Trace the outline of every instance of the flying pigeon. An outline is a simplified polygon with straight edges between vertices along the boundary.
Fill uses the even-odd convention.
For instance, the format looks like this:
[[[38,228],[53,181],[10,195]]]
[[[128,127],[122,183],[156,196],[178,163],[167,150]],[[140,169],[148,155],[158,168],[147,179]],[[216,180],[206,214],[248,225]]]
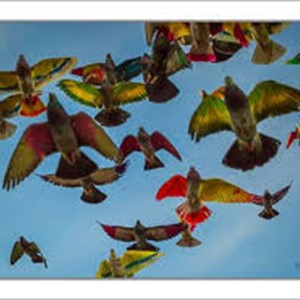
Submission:
[[[8,190],[13,188],[33,172],[44,159],[49,155],[56,152],[60,152],[61,156],[58,168],[56,172],[56,176],[63,178],[73,179],[87,176],[93,172],[98,168],[96,164],[83,153],[79,148],[83,146],[89,146],[107,158],[115,161],[119,164],[122,160],[117,147],[103,129],[86,114],[82,112],[72,116],[68,115],[54,94],[50,94],[50,98],[47,110],[47,122],[30,125],[23,134],[10,160],[3,182],[3,188]]]
[[[120,151],[121,155],[125,158],[129,155],[134,151],[139,151],[143,153],[145,157],[145,162],[144,169],[149,170],[157,168],[164,167],[164,165],[154,153],[162,149],[166,150],[179,160],[181,161],[181,156],[172,144],[168,140],[165,136],[163,136],[160,132],[156,131],[150,135],[145,130],[143,127],[140,127],[138,133],[137,137],[130,135],[126,136],[122,142],[120,147]]]
[[[147,242],[147,240],[162,241],[170,239],[176,236],[180,233],[187,228],[187,224],[183,223],[179,223],[161,226],[151,227],[146,227],[138,220],[134,227],[128,227],[105,225],[98,222],[102,228],[111,238],[125,242],[136,242],[127,248],[127,250],[138,250],[157,251],[160,249],[155,246]]]
[[[202,101],[190,120],[189,129],[190,136],[198,142],[203,137],[213,133],[225,130],[230,130],[234,132],[237,139],[231,147],[223,159],[223,163],[227,166],[245,171],[253,169],[256,166],[261,166],[267,162],[276,155],[280,142],[278,140],[260,133],[257,130],[257,123],[267,118],[278,116],[298,110],[300,102],[300,91],[292,87],[273,81],[263,81],[257,84],[248,97],[244,93],[233,81],[231,77],[226,77],[225,82],[224,97],[225,101],[212,95],[207,95],[204,91]]]

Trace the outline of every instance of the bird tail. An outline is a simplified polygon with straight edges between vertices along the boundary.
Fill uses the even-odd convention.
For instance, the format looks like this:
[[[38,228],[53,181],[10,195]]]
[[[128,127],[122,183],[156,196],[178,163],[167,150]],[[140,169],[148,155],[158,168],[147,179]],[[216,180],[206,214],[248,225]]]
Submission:
[[[140,245],[136,243],[128,247],[127,250],[133,250],[150,251],[158,251],[159,249],[159,248],[153,245],[146,241],[145,241],[141,244],[143,245]]]
[[[216,56],[213,49],[211,45],[208,46],[205,52],[204,52],[195,45],[192,45],[190,51],[187,55],[188,59],[193,62],[215,62],[216,60]]]
[[[184,203],[177,207],[176,211],[179,218],[186,223],[192,226],[203,222],[211,216],[212,212],[205,206],[201,206],[198,211],[192,212],[191,212],[189,208],[189,204],[185,201]]]
[[[244,145],[238,140],[235,141],[223,159],[223,164],[231,168],[238,169],[245,171],[250,170],[257,166],[262,166],[277,154],[279,146],[282,143],[278,140],[273,138],[262,134],[258,134],[254,141],[250,144]]]
[[[148,160],[146,159],[145,161],[144,170],[151,170],[153,169],[160,168],[164,167],[164,165],[158,157],[154,156],[154,159]]]
[[[159,103],[163,103],[168,101],[175,97],[179,94],[179,89],[170,81],[166,75],[162,75],[164,76],[158,76],[153,82],[146,84],[146,88],[148,95],[149,100],[153,102]]]
[[[128,112],[118,107],[112,107],[110,108],[106,108],[100,111],[95,117],[95,118],[101,125],[109,127],[112,127],[120,125],[126,122],[130,115]]]
[[[97,170],[97,165],[88,157],[82,152],[80,151],[79,155],[76,158],[76,162],[72,165],[67,162],[63,156],[61,156],[58,167],[56,172],[56,176],[66,179],[76,179],[88,176],[89,175],[96,170]]]
[[[1,121],[0,119],[0,140],[2,140],[6,139],[10,137],[15,133],[17,126],[7,121],[2,119]]]
[[[272,209],[273,210],[269,211],[265,209],[261,211],[258,215],[262,218],[267,219],[271,219],[279,215],[279,212],[272,208]]]
[[[182,232],[181,239],[175,244],[182,247],[193,247],[197,246],[201,244],[201,241],[200,241],[192,236],[188,229]]]
[[[29,98],[31,99],[26,100],[24,99],[21,104],[20,113],[21,116],[28,117],[34,117],[39,115],[46,111],[46,107],[45,105],[40,98],[39,95],[33,95]]]
[[[103,193],[94,186],[92,183],[85,186],[84,185],[84,190],[81,196],[81,200],[84,202],[91,204],[97,204],[103,202],[107,197],[107,195]]]
[[[266,47],[260,47],[262,46],[258,43],[254,51],[254,53],[252,58],[252,62],[255,64],[268,64],[272,63],[278,59],[286,52],[286,48],[283,46],[277,43],[272,40],[270,40]]]

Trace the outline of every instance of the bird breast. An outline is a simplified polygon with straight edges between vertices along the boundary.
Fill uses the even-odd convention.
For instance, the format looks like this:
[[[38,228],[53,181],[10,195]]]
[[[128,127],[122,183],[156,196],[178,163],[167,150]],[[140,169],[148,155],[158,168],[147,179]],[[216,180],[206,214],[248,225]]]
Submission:
[[[191,212],[193,212],[198,211],[201,205],[201,202],[199,198],[198,193],[200,186],[200,181],[198,180],[188,180],[187,185],[187,199]]]

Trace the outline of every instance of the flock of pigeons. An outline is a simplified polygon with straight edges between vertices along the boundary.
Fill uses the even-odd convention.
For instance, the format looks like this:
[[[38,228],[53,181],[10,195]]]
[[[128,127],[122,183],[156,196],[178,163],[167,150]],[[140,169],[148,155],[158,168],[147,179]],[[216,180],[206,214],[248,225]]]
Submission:
[[[126,172],[128,156],[134,151],[141,152],[145,159],[144,170],[149,170],[164,167],[163,163],[155,153],[163,148],[180,161],[181,157],[174,145],[160,132],[149,133],[143,128],[139,128],[137,135],[127,135],[119,147],[115,144],[103,128],[121,126],[131,115],[120,106],[148,99],[159,104],[169,101],[178,95],[179,89],[170,81],[169,77],[197,62],[218,63],[229,59],[243,48],[255,41],[256,45],[252,60],[256,64],[269,64],[280,58],[287,49],[272,40],[271,36],[284,30],[289,24],[283,23],[247,23],[231,22],[221,23],[147,22],[145,26],[147,43],[152,46],[152,54],[127,60],[117,66],[109,53],[104,63],[96,63],[76,68],[77,59],[73,57],[53,58],[43,60],[30,67],[23,54],[19,57],[15,71],[0,72],[0,92],[11,94],[0,102],[0,139],[6,139],[13,135],[17,127],[6,119],[17,116],[34,117],[46,112],[44,123],[33,124],[26,128],[11,157],[3,182],[3,188],[7,190],[13,189],[24,180],[50,155],[57,152],[61,154],[57,169],[53,174],[39,175],[43,180],[58,186],[82,189],[81,201],[91,204],[101,203],[108,196],[95,187],[116,181]],[[138,220],[132,228],[98,223],[106,234],[116,240],[132,243],[120,258],[112,248],[108,260],[102,260],[96,278],[130,277],[162,256],[157,247],[149,242],[166,240],[182,234],[177,246],[194,247],[201,243],[191,234],[196,226],[210,217],[211,212],[204,202],[216,201],[226,203],[252,203],[263,207],[259,217],[270,219],[279,214],[272,206],[285,196],[290,188],[289,184],[272,195],[268,190],[262,195],[256,195],[220,178],[203,179],[195,168],[191,167],[186,175],[174,175],[160,187],[156,195],[157,201],[170,197],[182,197],[186,200],[176,208],[179,223],[147,227]],[[259,82],[248,96],[236,85],[231,77],[227,76],[223,85],[211,94],[202,91],[202,101],[191,118],[188,130],[192,140],[199,142],[204,136],[225,130],[231,130],[236,138],[221,162],[228,167],[247,171],[266,163],[275,156],[280,145],[280,141],[257,131],[257,123],[267,118],[298,111],[300,103],[300,90],[275,81]],[[58,81],[58,87],[75,102],[95,108],[97,112],[94,119],[82,111],[70,116],[54,94],[50,92],[47,107],[40,98],[42,88],[70,72],[82,80],[65,79]],[[47,263],[36,243],[27,241],[23,236],[13,245],[10,261],[12,266],[26,253],[34,263],[43,263],[47,268]],[[106,158],[114,161],[114,166],[102,169],[82,151],[82,147],[90,147]],[[294,139],[300,139],[300,126],[291,133],[287,143],[288,148]],[[144,83],[131,81],[139,74],[143,75]],[[286,63],[290,64],[300,64],[299,55]]]

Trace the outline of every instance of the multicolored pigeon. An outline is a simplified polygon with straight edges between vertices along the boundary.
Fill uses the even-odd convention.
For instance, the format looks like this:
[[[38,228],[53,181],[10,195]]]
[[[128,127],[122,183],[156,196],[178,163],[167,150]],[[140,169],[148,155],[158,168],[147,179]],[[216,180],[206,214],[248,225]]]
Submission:
[[[106,55],[109,57],[112,67],[112,70],[118,82],[125,81],[129,81],[134,78],[140,75],[142,71],[141,64],[141,57],[137,57],[127,60],[116,66],[110,54]],[[107,79],[107,74],[105,66],[105,63],[96,63],[92,64],[86,65],[85,66],[77,68],[71,71],[71,74],[83,77],[82,78],[83,82],[95,85],[100,85],[104,84]]]
[[[169,142],[167,138],[160,133],[161,132],[156,131],[150,135],[147,133],[143,127],[140,127],[138,133],[137,137],[130,135],[126,136],[122,142],[120,147],[120,151],[121,155],[125,158],[133,152],[135,151],[139,151],[143,153],[145,157],[145,161],[144,170],[151,170],[157,168],[164,167],[164,165],[154,153],[162,149],[167,151],[179,160],[181,161],[181,156],[173,145]]]
[[[152,50],[151,56],[145,54],[142,59],[142,71],[144,80],[146,84],[146,88],[149,100],[158,103],[162,103],[170,100],[178,95],[179,89],[167,78],[171,75],[185,68],[189,68],[192,64],[187,59],[186,55],[177,42],[169,42],[163,34],[160,34],[156,36]]]
[[[22,254],[26,254],[32,259],[30,260],[34,263],[43,263],[46,269],[47,268],[48,268],[47,262],[45,258],[43,256],[41,251],[37,245],[37,244],[33,242],[28,242],[22,235],[19,240],[15,242],[11,253],[10,260],[10,264],[13,265],[24,255]]]
[[[240,187],[221,179],[215,178],[203,179],[193,166],[191,167],[186,177],[181,175],[176,175],[172,177],[160,187],[156,195],[156,200],[160,201],[168,197],[182,197],[186,198],[186,201],[177,207],[176,211],[179,218],[190,226],[191,230],[193,230],[197,224],[203,222],[210,217],[212,213],[204,204],[204,202],[216,201],[222,203],[251,203],[254,196]]]
[[[108,260],[103,260],[100,265],[95,277],[98,278],[129,278],[133,277],[136,273],[145,268],[159,259],[159,258],[165,254],[154,251],[149,251],[129,250],[124,253],[122,257],[118,257],[113,249],[110,250],[110,256]]]
[[[98,169],[97,165],[80,150],[80,147],[87,146],[92,148],[107,158],[115,161],[119,164],[122,160],[118,148],[100,126],[95,123],[88,115],[82,112],[75,115],[69,116],[60,103],[54,94],[50,94],[47,112],[48,122],[30,125],[23,134],[13,154],[8,166],[3,183],[3,188],[8,190],[13,188],[33,172],[46,157],[56,152],[60,152],[61,156],[58,168],[56,172],[56,176],[70,179],[81,178],[89,175]]]
[[[263,196],[256,196],[252,199],[252,203],[262,206],[263,206],[263,209],[259,214],[260,217],[266,219],[271,219],[276,216],[280,213],[274,209],[273,210],[273,205],[274,205],[280,201],[288,192],[291,186],[291,184],[287,186],[278,191],[272,195],[268,190],[266,190]]]
[[[3,101],[1,110],[8,110],[9,112],[11,106],[15,106],[15,102],[19,104],[18,114],[27,117],[33,117],[40,114],[47,109],[39,97],[43,88],[50,83],[66,74],[74,67],[77,62],[77,58],[73,57],[51,58],[42,60],[30,67],[23,54],[19,56],[16,68],[16,71],[4,71],[0,72],[0,93],[12,93],[13,95]]]
[[[300,127],[297,123],[295,130],[295,131],[290,132],[286,146],[287,150],[290,147],[293,142],[297,139],[299,140],[299,146],[300,144]]]
[[[189,126],[189,135],[198,142],[203,137],[213,133],[225,130],[230,130],[234,132],[237,139],[231,147],[223,159],[223,163],[227,166],[245,171],[253,169],[256,166],[261,166],[267,162],[276,155],[280,142],[273,138],[257,132],[257,123],[267,118],[281,115],[295,111],[297,111],[300,104],[300,91],[292,87],[273,81],[263,81],[257,84],[248,96],[236,85],[230,77],[226,77],[225,82],[224,97],[225,101],[212,95],[207,95],[204,91],[202,101],[192,117]]]
[[[115,66],[110,55],[108,54],[104,65],[101,80],[97,79],[99,72],[95,75],[92,73],[87,73],[85,80],[88,82],[92,82],[101,81],[101,88],[97,88],[88,83],[71,80],[63,80],[57,85],[72,99],[80,103],[96,108],[103,108],[94,118],[104,126],[117,126],[123,124],[130,117],[129,113],[119,107],[119,106],[130,103],[143,100],[147,97],[146,89],[144,84],[125,81],[119,81],[115,70]]]
[[[58,186],[73,188],[78,187],[83,187],[83,192],[80,199],[85,202],[91,204],[97,204],[103,202],[108,196],[102,192],[95,187],[95,185],[105,185],[113,182],[119,179],[125,173],[127,166],[126,162],[123,164],[108,168],[100,168],[88,175],[84,177],[72,179],[61,178],[54,174],[40,175],[40,177],[46,181]]]
[[[112,238],[120,241],[127,242],[136,242],[127,248],[127,250],[138,250],[157,251],[160,249],[155,246],[147,242],[147,240],[162,241],[170,239],[176,236],[186,229],[188,225],[184,223],[179,223],[161,226],[151,227],[146,227],[138,220],[134,227],[128,227],[105,225],[98,222],[105,232]]]

